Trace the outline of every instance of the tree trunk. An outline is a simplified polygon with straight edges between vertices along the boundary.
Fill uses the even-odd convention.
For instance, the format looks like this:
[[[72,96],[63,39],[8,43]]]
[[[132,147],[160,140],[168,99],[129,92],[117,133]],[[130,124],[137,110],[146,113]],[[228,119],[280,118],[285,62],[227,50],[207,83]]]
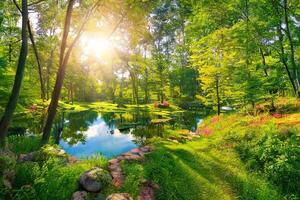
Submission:
[[[221,111],[220,98],[219,91],[220,93],[219,88],[219,77],[217,74],[216,79],[216,88],[217,102],[217,114],[220,115]]]
[[[164,101],[164,96],[163,87],[164,89],[163,84],[163,79],[164,79],[162,70],[161,68],[160,75],[160,100],[162,104]]]
[[[27,24],[28,30],[30,39],[32,44],[33,50],[37,63],[38,67],[38,71],[40,83],[41,95],[41,99],[44,100],[45,100],[45,87],[43,79],[42,67],[40,62],[40,58],[38,52],[34,39],[33,32],[32,34],[31,26],[29,21],[28,19]]]
[[[283,1],[284,13],[284,19],[286,27],[286,35],[288,39],[290,48],[290,59],[293,71],[294,81],[295,89],[296,89],[295,93],[298,98],[300,98],[299,87],[299,81],[298,68],[296,64],[294,52],[295,52],[294,47],[294,45],[290,31],[289,24],[288,13],[288,9],[287,0],[285,0]]]
[[[70,28],[71,19],[73,8],[73,7],[75,0],[69,0],[68,5],[65,21],[64,27],[64,31],[60,50],[60,54],[59,67],[56,78],[56,81],[52,95],[50,104],[48,108],[48,114],[47,118],[46,123],[43,130],[42,143],[43,144],[47,143],[49,139],[52,125],[56,114],[56,110],[58,106],[58,103],[65,74],[66,66],[71,52],[69,48],[69,50],[65,56],[65,52],[67,44],[67,40]]]
[[[281,32],[280,25],[277,27],[277,31],[279,39],[280,51],[281,51],[280,53],[280,57],[281,61],[285,67],[288,77],[292,86],[293,90],[296,96],[297,92],[297,89],[292,76],[289,69],[286,58],[285,57],[285,50],[283,44],[283,36]]]
[[[148,83],[149,76],[148,72],[149,74],[148,69],[146,66],[145,73],[145,96],[144,100],[146,104],[149,103],[149,98]]]
[[[266,77],[268,77],[269,76],[267,70],[266,61],[265,60],[265,56],[263,51],[261,47],[259,49],[262,59],[263,69]]]
[[[27,0],[22,0],[22,34],[21,32],[22,37],[22,41],[21,48],[19,56],[17,69],[11,94],[3,116],[2,117],[0,123],[0,144],[3,148],[5,145],[5,138],[7,134],[8,128],[14,112],[16,107],[22,83],[25,66],[28,50],[27,25],[28,17],[28,13]]]
[[[72,106],[74,102],[74,87],[72,83],[71,85],[71,102]]]
[[[135,75],[131,72],[130,73],[131,80],[132,84],[133,96],[133,102],[134,104],[138,104],[138,99],[137,88]]]
[[[49,139],[52,125],[56,114],[56,110],[58,106],[58,103],[62,87],[65,74],[66,67],[73,48],[78,41],[84,28],[86,23],[88,22],[89,18],[94,10],[97,9],[97,8],[102,1],[100,0],[97,1],[92,8],[88,11],[84,17],[83,23],[81,25],[74,39],[67,50],[66,52],[67,45],[67,41],[70,29],[71,17],[72,17],[73,7],[75,0],[69,0],[68,3],[67,11],[65,19],[64,29],[60,52],[59,66],[56,78],[56,80],[54,88],[52,95],[50,104],[48,108],[48,114],[47,118],[46,123],[43,130],[42,143],[43,144],[47,143]]]
[[[123,95],[124,81],[124,74],[122,70],[122,75],[120,85],[119,98],[122,99],[123,99]]]

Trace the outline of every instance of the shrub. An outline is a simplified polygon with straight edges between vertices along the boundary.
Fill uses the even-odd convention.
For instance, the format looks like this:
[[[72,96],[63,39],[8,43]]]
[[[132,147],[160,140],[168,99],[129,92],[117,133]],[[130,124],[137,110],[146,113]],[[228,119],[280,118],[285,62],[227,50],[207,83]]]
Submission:
[[[17,200],[35,200],[39,199],[35,190],[31,185],[25,185],[23,186],[19,189],[13,191],[12,196],[13,196],[12,199]]]
[[[299,173],[300,165],[300,138],[297,134],[296,130],[289,129],[283,132],[278,131],[278,130],[275,126],[269,125],[256,133],[256,137],[244,138],[241,143],[236,147],[241,157],[247,164],[248,168],[258,171],[262,172],[268,179],[272,183],[280,188],[284,193],[293,195],[294,193],[300,198],[300,190],[299,186],[300,178],[300,171]],[[262,132],[265,134],[258,134]]]
[[[2,177],[2,176],[4,172],[4,171],[9,170],[13,170],[15,167],[16,163],[16,159],[14,155],[10,152],[0,152],[0,177]]]
[[[22,153],[26,153],[38,150],[40,147],[40,137],[34,136],[21,136],[13,135],[8,137],[8,141],[10,149],[14,152],[18,154]]]
[[[16,175],[14,185],[15,188],[18,188],[24,185],[33,185],[36,178],[39,177],[40,172],[40,168],[38,164],[39,163],[31,162],[24,162],[26,163],[21,163],[16,166]]]
[[[155,102],[154,105],[155,108],[169,108],[170,106],[169,102],[165,101],[163,103],[159,102]]]

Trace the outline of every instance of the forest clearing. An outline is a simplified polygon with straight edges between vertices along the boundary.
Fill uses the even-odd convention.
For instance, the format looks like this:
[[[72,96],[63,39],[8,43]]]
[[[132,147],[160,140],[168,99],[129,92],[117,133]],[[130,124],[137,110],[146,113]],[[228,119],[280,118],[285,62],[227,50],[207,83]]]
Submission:
[[[231,0],[225,1],[185,0],[1,0],[0,8],[0,200],[215,200],[300,200],[300,4],[299,0]]]

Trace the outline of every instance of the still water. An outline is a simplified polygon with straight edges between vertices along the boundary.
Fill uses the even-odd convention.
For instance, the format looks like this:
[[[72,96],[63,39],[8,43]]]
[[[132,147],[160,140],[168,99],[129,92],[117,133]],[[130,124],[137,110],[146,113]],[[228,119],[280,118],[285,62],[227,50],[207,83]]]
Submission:
[[[98,153],[110,158],[110,157],[121,154],[130,150],[138,146],[135,141],[135,137],[130,133],[121,133],[117,128],[111,129],[100,115],[91,123],[89,125],[86,131],[82,131],[85,138],[84,142],[77,142],[76,144],[68,143],[70,140],[69,138],[65,139],[61,139],[59,143],[62,148],[68,153],[77,157],[84,157]],[[80,134],[80,132],[77,133]]]
[[[128,113],[114,112],[104,112],[100,113],[93,110],[86,110],[88,111],[65,113],[58,113],[54,125],[52,133],[56,143],[60,145],[66,152],[78,158],[82,158],[98,154],[100,154],[108,158],[119,155],[139,146],[143,144],[146,139],[155,136],[162,136],[167,128],[166,127],[162,129],[157,126],[150,123],[152,119],[159,119],[168,118],[173,119],[168,124],[168,128],[174,129],[178,128],[183,129],[187,129],[194,131],[202,118],[200,113],[192,112],[184,112],[162,116],[142,111]],[[31,127],[39,130],[40,123],[38,121],[34,127],[34,124],[26,125],[23,127]],[[26,130],[30,132],[37,132],[37,130]]]

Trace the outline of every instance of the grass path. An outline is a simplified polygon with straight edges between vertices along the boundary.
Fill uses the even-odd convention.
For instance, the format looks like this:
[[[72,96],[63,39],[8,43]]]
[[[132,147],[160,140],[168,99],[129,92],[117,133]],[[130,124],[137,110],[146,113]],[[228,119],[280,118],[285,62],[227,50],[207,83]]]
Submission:
[[[231,149],[221,149],[216,146],[212,146],[208,138],[202,138],[195,141],[184,144],[161,143],[157,144],[157,150],[146,156],[146,162],[137,164],[135,163],[127,163],[124,166],[130,179],[125,180],[127,187],[136,185],[134,182],[139,180],[142,176],[159,184],[160,189],[156,194],[156,199],[167,200],[196,200],[207,199],[211,200],[252,199],[271,200],[282,199],[273,188],[263,179],[257,175],[247,171],[239,159],[236,153]],[[124,190],[128,190],[125,185]]]

